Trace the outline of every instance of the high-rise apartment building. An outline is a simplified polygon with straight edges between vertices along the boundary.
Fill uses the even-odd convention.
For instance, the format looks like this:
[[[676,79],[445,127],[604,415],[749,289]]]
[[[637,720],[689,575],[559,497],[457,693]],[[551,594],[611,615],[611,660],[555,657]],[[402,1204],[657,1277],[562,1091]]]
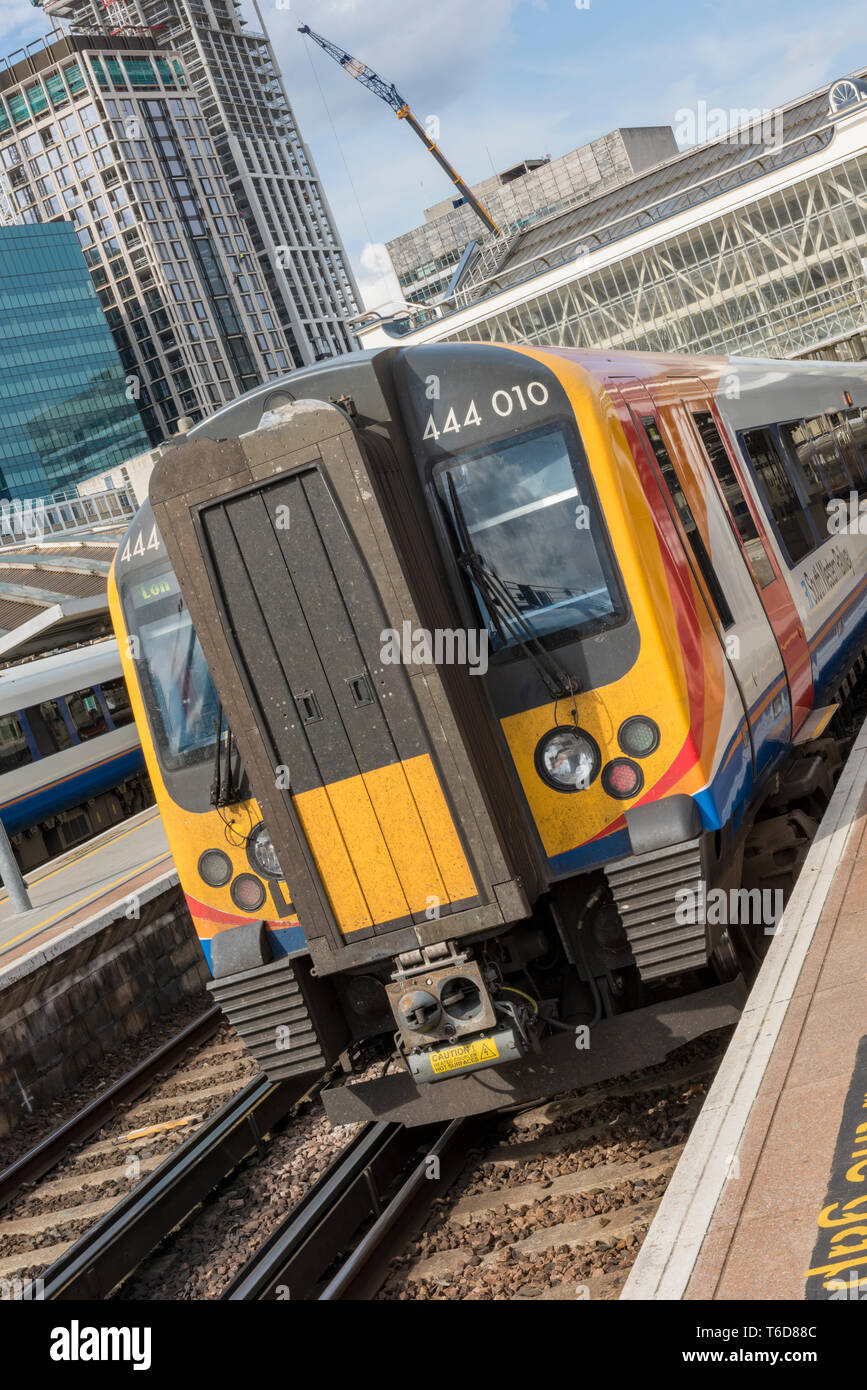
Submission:
[[[5,217],[23,224],[71,220],[152,443],[173,432],[181,415],[197,420],[261,381],[291,370],[298,350],[280,323],[248,222],[242,218],[182,59],[149,36],[70,36],[30,48],[24,58],[0,69],[0,182],[5,188]]]
[[[0,499],[47,499],[58,490],[116,466],[147,449],[147,441],[137,409],[128,392],[126,377],[97,299],[73,226],[63,223],[0,227]]]
[[[147,32],[180,59],[247,236],[293,361],[300,365],[356,346],[347,321],[357,310],[358,292],[312,158],[300,135],[256,0],[249,0],[252,27],[242,13],[242,0],[33,0],[42,7],[58,32],[136,37]]]

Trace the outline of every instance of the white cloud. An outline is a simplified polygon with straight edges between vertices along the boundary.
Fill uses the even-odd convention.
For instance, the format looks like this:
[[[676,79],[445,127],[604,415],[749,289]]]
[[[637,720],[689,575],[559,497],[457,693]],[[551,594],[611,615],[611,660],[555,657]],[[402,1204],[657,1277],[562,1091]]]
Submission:
[[[863,26],[863,0],[838,1],[832,9],[801,14],[774,15],[764,22],[756,20],[756,11],[747,11],[743,24],[715,25],[713,31],[662,46],[655,56],[649,55],[650,64],[667,74],[668,80],[662,91],[666,98],[664,119],[673,122],[677,108],[695,105],[698,100],[727,109],[760,107],[771,110],[843,75],[848,66],[842,55],[851,48],[853,37]]]
[[[367,242],[360,255],[360,272],[357,277],[364,308],[383,310],[397,306],[402,300],[403,296],[388,253],[384,244]]]
[[[299,21],[310,22],[310,27],[371,67],[426,116],[449,104],[456,96],[472,88],[493,47],[508,36],[513,0],[473,0],[471,10],[465,0],[438,0],[435,5],[407,4],[405,0],[318,0],[313,15],[301,15],[302,0],[297,0],[297,8],[281,12],[267,3],[261,7],[286,78],[303,90],[317,86],[302,46],[308,45],[334,118],[345,108],[377,99],[339,69],[311,39],[296,34]]]

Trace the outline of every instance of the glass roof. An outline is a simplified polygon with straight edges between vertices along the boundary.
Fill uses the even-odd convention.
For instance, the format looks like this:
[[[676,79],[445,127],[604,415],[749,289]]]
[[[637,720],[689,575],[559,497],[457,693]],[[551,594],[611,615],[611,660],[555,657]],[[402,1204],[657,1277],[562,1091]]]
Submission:
[[[768,115],[769,143],[735,143],[731,134],[695,147],[580,205],[529,226],[505,243],[501,258],[492,265],[494,242],[485,243],[484,255],[470,260],[444,311],[463,308],[610,243],[626,237],[820,150],[833,137],[833,123],[829,121],[828,88],[824,88]]]

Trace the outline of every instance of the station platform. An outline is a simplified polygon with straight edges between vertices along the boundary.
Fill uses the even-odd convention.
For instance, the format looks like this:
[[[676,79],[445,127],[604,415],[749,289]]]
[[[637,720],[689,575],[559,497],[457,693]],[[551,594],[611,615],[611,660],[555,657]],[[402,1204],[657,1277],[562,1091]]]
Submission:
[[[0,972],[35,949],[56,941],[80,924],[104,917],[106,921],[115,916],[131,893],[140,893],[175,871],[158,810],[152,806],[31,872],[25,879],[33,908],[23,913],[13,913],[6,889],[0,890]]]
[[[89,1069],[189,998],[201,995],[209,975],[156,808],[151,807],[27,875],[32,909],[14,914],[5,889],[0,896],[0,1140],[21,1125],[30,1125],[46,1105],[79,1086]]]
[[[743,1015],[621,1296],[631,1300],[819,1300],[867,1298],[867,722],[854,745],[750,995]]]

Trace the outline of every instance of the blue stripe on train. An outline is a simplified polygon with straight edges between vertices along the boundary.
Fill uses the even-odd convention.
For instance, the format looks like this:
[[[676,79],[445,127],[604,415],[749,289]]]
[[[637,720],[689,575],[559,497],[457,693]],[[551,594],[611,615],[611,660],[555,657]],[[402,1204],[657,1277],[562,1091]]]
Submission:
[[[116,786],[125,779],[144,769],[144,759],[140,746],[87,766],[59,782],[36,790],[10,804],[0,806],[0,818],[9,834],[36,824],[47,817],[55,815]]]
[[[294,955],[307,950],[306,938],[300,924],[284,928],[277,928],[267,927],[268,939],[272,948],[274,958],[278,959]],[[199,938],[209,971],[213,975],[211,951],[211,940]]]

